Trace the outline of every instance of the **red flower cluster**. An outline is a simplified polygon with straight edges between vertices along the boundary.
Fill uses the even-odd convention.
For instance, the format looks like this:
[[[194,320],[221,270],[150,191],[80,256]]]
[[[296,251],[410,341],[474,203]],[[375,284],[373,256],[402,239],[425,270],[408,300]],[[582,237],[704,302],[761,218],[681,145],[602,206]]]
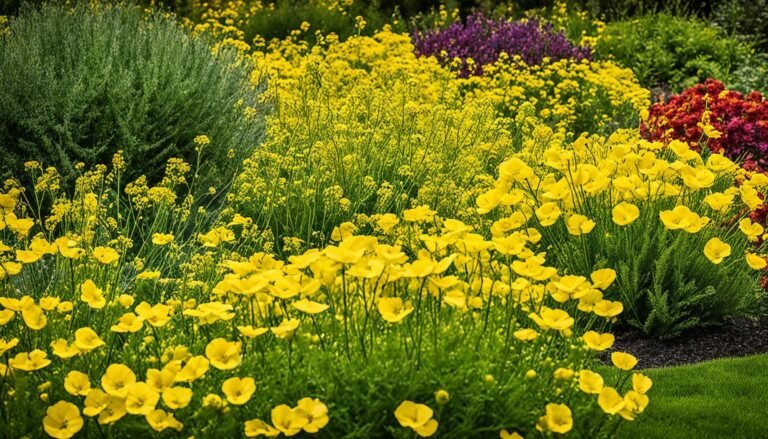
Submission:
[[[641,126],[642,135],[647,139],[669,141],[675,139],[687,142],[694,149],[699,150],[702,144],[706,144],[711,151],[719,152],[732,159],[742,161],[743,167],[749,170],[768,171],[768,101],[758,92],[754,91],[745,96],[739,92],[726,89],[722,82],[709,78],[704,84],[698,84],[671,98],[668,103],[659,102],[650,107],[648,121]]]

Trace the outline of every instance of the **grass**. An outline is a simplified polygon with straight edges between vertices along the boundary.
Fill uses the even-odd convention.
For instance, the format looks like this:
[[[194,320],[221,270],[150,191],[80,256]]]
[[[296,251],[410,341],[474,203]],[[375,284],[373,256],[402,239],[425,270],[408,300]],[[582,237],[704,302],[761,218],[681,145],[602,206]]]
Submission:
[[[654,386],[650,393],[651,402],[647,410],[636,422],[625,424],[618,437],[650,439],[659,438],[749,438],[768,437],[768,426],[765,421],[765,408],[768,404],[768,354],[743,358],[716,360],[693,365],[648,370],[643,372],[654,380]]]

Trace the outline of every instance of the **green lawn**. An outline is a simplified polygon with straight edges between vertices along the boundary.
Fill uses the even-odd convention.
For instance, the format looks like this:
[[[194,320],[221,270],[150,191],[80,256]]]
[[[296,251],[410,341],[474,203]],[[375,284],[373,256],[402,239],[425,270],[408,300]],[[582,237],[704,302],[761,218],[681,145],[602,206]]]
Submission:
[[[623,438],[641,439],[716,438],[768,438],[768,354],[750,357],[718,360],[692,365],[648,370],[643,372],[653,379],[654,385],[649,394],[651,401],[646,411],[637,421],[625,424],[616,437]]]

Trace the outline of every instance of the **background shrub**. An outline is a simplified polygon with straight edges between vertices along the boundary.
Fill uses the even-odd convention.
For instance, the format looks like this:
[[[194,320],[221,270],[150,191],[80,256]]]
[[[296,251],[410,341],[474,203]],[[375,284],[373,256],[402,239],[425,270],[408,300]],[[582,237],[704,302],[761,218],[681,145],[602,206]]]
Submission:
[[[74,7],[47,5],[40,8],[28,8],[10,22],[10,32],[0,39],[0,142],[4,153],[0,174],[7,175],[29,160],[38,160],[58,168],[70,182],[77,162],[92,164],[108,162],[117,149],[124,149],[129,178],[145,173],[152,180],[157,178],[168,158],[177,156],[193,163],[200,162],[207,180],[217,180],[238,165],[237,159],[258,144],[261,128],[255,117],[258,93],[250,84],[250,71],[232,51],[212,52],[206,41],[191,37],[172,18],[158,14],[145,15],[140,9],[124,6]],[[194,137],[206,134],[212,141],[199,156],[195,149]]]
[[[675,92],[711,77],[723,80],[728,80],[730,73],[745,63],[752,49],[748,44],[729,38],[720,30],[713,26],[692,18],[678,17],[665,13],[646,15],[637,19],[608,23],[596,48],[598,57],[614,60],[623,65],[632,69],[639,80],[645,87],[661,87]]]

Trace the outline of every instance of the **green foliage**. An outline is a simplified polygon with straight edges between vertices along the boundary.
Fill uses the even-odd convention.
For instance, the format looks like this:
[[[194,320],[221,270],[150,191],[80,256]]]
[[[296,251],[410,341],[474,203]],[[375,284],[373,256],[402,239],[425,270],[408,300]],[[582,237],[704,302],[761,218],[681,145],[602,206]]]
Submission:
[[[718,3],[713,11],[712,20],[726,31],[730,35],[738,35],[750,40],[754,40],[762,50],[768,49],[768,1],[764,0],[726,0]]]
[[[127,179],[144,174],[156,181],[168,157],[181,157],[192,163],[200,162],[208,183],[225,180],[242,156],[258,145],[261,128],[257,118],[246,115],[247,107],[257,107],[258,91],[249,85],[250,71],[230,50],[213,54],[206,41],[191,37],[172,18],[158,14],[145,15],[139,8],[123,6],[47,6],[28,8],[10,22],[10,32],[0,39],[0,143],[4,153],[0,174],[7,176],[28,160],[39,160],[46,166],[56,166],[69,183],[76,174],[75,163],[82,162],[91,165],[108,162],[117,150],[123,149],[127,163]],[[198,154],[195,150],[194,137],[206,134],[213,142]]]
[[[644,15],[637,19],[608,23],[596,49],[599,58],[613,59],[626,67],[631,68],[642,84],[648,87],[661,87],[678,91],[711,77],[728,82],[731,72],[746,63],[753,50],[748,44],[728,37],[719,29],[696,19],[676,17],[667,13]]]
[[[768,93],[768,55],[764,54],[755,54],[749,61],[733,72],[731,76],[728,88],[737,90],[745,94],[754,91],[758,91],[764,94]]]

